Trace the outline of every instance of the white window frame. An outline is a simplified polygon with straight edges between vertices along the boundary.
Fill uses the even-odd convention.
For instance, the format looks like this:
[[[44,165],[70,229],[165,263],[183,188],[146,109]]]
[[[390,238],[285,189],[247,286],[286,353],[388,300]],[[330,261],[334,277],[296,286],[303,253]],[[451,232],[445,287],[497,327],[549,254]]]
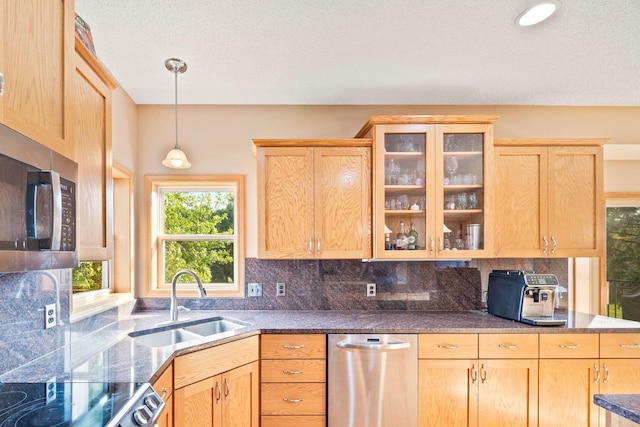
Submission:
[[[232,241],[234,248],[234,283],[202,283],[207,290],[207,297],[244,297],[244,175],[147,175],[145,179],[145,193],[147,201],[146,219],[148,220],[145,259],[147,264],[144,269],[147,274],[145,296],[150,297],[166,297],[170,295],[171,289],[171,283],[164,282],[163,277],[164,259],[163,252],[164,242],[176,240],[211,241]],[[163,193],[176,191],[224,191],[234,193],[234,234],[204,235],[165,235],[164,230]],[[178,283],[177,294],[182,297],[197,297],[197,288],[192,284],[186,284]]]

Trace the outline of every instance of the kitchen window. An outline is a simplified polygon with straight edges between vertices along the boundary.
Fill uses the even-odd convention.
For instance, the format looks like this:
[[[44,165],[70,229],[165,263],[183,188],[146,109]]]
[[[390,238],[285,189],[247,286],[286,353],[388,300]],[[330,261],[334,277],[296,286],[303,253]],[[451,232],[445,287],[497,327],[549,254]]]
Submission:
[[[606,231],[605,292],[608,296],[606,304],[606,316],[622,318],[633,320],[640,320],[640,264],[638,260],[640,256],[640,193],[611,193],[606,195]]]
[[[148,245],[149,251],[147,272],[150,277],[147,296],[169,296],[173,276],[182,269],[192,269],[200,278],[210,296],[221,297],[237,297],[243,295],[244,251],[243,219],[244,215],[244,177],[239,175],[199,175],[195,176],[181,175],[173,176],[160,175],[145,177],[145,191],[148,201],[149,235]],[[197,290],[190,275],[183,275],[178,282],[178,294],[182,296],[197,296]]]

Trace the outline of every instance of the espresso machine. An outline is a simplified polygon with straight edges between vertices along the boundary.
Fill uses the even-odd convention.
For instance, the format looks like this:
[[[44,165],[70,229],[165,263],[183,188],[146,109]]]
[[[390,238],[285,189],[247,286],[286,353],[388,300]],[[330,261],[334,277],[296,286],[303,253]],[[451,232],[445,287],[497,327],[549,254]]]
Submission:
[[[557,277],[552,274],[537,274],[531,271],[519,270],[495,270],[489,275],[487,299],[487,305],[488,313],[508,319],[539,326],[565,325],[567,320],[555,317],[556,296],[559,285]]]

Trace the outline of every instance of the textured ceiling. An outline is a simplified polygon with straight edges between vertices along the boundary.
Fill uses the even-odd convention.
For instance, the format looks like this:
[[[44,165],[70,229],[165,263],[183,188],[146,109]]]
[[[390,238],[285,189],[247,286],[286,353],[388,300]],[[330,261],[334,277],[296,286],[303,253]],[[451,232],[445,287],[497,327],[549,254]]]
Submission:
[[[76,10],[91,27],[98,56],[137,104],[171,104],[174,100],[174,75],[165,69],[164,60],[172,56],[185,60],[189,70],[178,77],[179,104],[370,104],[640,106],[640,0],[562,0],[561,10],[549,20],[535,27],[519,28],[513,23],[518,14],[535,1],[529,0],[111,0],[76,0]]]

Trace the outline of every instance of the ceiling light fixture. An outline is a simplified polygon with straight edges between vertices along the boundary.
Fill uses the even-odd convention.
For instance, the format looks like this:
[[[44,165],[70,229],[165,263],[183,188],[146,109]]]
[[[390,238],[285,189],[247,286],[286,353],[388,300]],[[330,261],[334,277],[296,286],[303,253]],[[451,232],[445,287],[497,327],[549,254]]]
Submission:
[[[192,167],[185,154],[180,148],[178,141],[178,111],[177,88],[177,79],[178,73],[183,73],[186,71],[187,67],[186,63],[180,59],[170,58],[165,61],[165,65],[168,70],[174,73],[175,77],[175,131],[176,135],[174,148],[170,150],[166,157],[162,162],[164,166],[175,169],[186,169]]]
[[[516,20],[517,24],[524,27],[535,25],[547,19],[560,8],[560,2],[556,0],[545,0],[527,9],[518,16]]]

